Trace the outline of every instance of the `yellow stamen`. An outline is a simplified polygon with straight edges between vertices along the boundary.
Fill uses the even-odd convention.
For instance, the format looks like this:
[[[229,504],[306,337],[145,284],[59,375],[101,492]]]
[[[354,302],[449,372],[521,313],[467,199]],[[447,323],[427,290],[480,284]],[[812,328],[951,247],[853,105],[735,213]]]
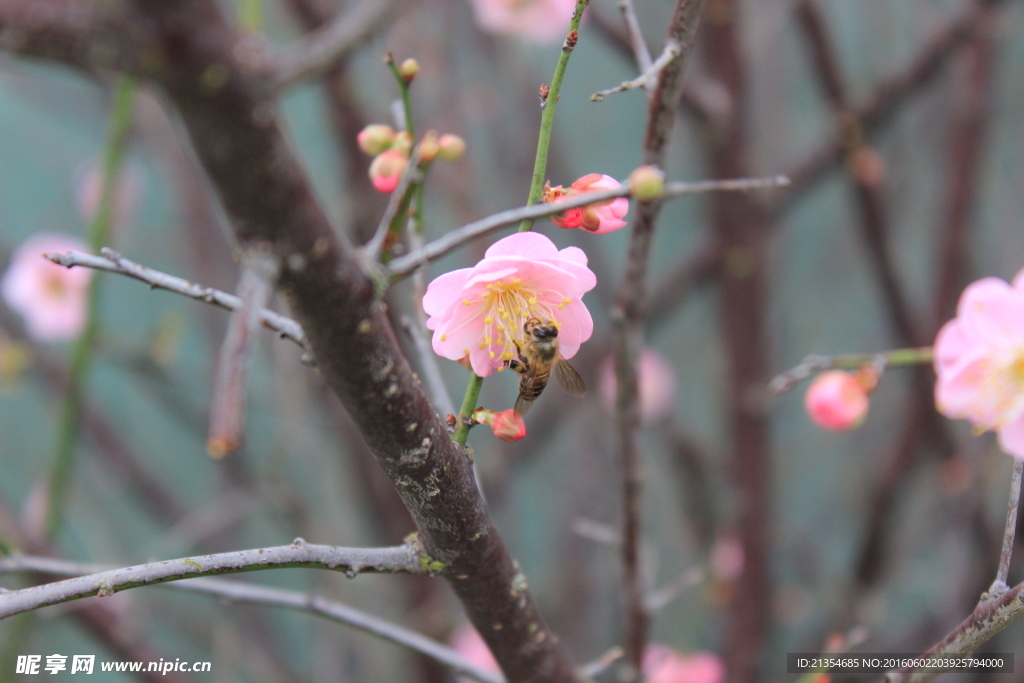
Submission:
[[[486,316],[484,322],[487,326],[493,324],[493,318],[490,316]]]
[[[440,338],[441,341],[443,342],[447,340],[447,335],[443,334],[442,334]]]

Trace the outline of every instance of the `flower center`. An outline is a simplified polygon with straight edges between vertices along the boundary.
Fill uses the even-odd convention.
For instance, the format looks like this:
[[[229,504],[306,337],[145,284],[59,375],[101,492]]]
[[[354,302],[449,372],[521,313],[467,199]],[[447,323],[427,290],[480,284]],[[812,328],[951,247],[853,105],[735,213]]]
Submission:
[[[487,290],[481,302],[484,313],[482,328],[478,343],[480,349],[490,348],[489,357],[499,361],[511,360],[517,357],[516,341],[521,345],[525,342],[524,323],[531,318],[549,320],[557,324],[556,311],[562,309],[570,300],[566,298],[553,299],[558,293],[527,286],[518,278],[508,282],[497,282],[486,285]],[[499,372],[505,368],[498,366]]]
[[[1024,411],[1024,347],[1014,350],[1003,362],[994,364],[988,378],[987,384],[993,401],[992,412],[998,416],[992,428],[1001,429],[1018,419]]]

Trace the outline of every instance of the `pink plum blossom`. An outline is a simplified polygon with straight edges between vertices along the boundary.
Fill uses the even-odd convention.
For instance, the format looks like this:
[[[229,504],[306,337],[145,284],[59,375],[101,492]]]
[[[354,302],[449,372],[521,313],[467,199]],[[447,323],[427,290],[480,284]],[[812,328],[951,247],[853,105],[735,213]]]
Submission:
[[[935,399],[938,410],[948,417],[956,419],[966,418],[979,430],[996,430],[1001,449],[1013,457],[1024,460],[1024,269],[1009,284],[998,278],[988,277],[975,282],[967,287],[959,300],[956,317],[942,326],[934,345],[934,365],[937,376]]]
[[[464,621],[456,630],[449,641],[452,648],[468,662],[480,668],[488,671],[499,672],[500,668],[483,639],[472,625]],[[469,683],[470,679],[466,678],[459,678],[460,683]]]
[[[553,42],[563,40],[567,34],[570,21],[575,10],[576,0],[472,0],[477,25],[483,30],[490,33],[519,36],[538,42]]]
[[[725,669],[723,664],[717,656],[709,652],[698,652],[691,655],[683,655],[668,646],[652,643],[644,650],[643,667],[646,683],[719,683],[724,679]]]
[[[0,283],[0,293],[9,306],[23,317],[28,335],[40,341],[58,341],[71,339],[79,335],[84,328],[87,316],[87,295],[92,272],[84,268],[68,269],[50,262],[41,255],[46,252],[83,251],[87,246],[75,237],[53,234],[37,234],[26,240],[14,253],[9,266]]]
[[[572,358],[593,332],[593,321],[581,297],[596,286],[596,276],[587,266],[587,257],[580,248],[568,247],[560,251],[548,237],[534,232],[519,232],[499,240],[485,252],[485,257],[475,267],[456,270],[440,276],[431,282],[423,299],[424,309],[429,316],[427,327],[433,331],[433,348],[437,354],[452,360],[460,360],[468,356],[472,370],[482,378],[504,368],[504,362],[517,357],[516,341],[523,343],[523,323],[531,317],[552,321],[558,326],[560,350],[563,357]]]
[[[677,386],[674,371],[671,365],[662,355],[650,348],[644,348],[641,353],[638,365],[638,380],[641,418],[646,423],[655,422],[670,414],[673,410]],[[608,357],[601,367],[601,392],[606,406],[610,411],[614,409],[617,389],[617,383],[614,370],[614,358]]]
[[[551,220],[558,227],[566,229],[578,228],[596,234],[604,234],[618,230],[628,224],[622,219],[629,211],[629,200],[623,196],[614,199],[582,207],[567,210],[560,215],[551,216]],[[569,189],[564,189],[560,186],[546,189],[544,201],[557,202],[567,197],[589,192],[617,189],[621,187],[620,183],[610,176],[598,174],[589,174],[573,182]]]
[[[865,418],[869,408],[869,401],[866,389],[856,376],[848,372],[836,370],[823,373],[817,376],[808,389],[804,403],[807,414],[817,426],[830,431],[846,431],[859,426]]]

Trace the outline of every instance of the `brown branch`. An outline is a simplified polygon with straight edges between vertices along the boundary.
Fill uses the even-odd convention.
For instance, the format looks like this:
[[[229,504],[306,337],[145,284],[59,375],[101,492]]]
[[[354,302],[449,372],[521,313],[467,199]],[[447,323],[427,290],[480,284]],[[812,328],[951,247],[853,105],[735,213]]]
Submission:
[[[284,266],[278,283],[304,329],[323,378],[339,396],[377,460],[398,489],[417,526],[427,553],[445,567],[443,573],[508,677],[513,680],[576,681],[575,672],[546,625],[526,587],[525,578],[501,540],[479,496],[467,456],[450,439],[397,346],[393,332],[371,282],[363,272],[350,246],[341,242],[315,197],[302,167],[281,130],[275,107],[262,96],[268,90],[260,67],[237,62],[233,57],[244,38],[231,28],[213,0],[181,0],[172,4],[135,1],[132,6],[145,16],[144,23],[174,55],[152,74],[179,112],[199,160],[210,177],[243,247],[264,241]]]
[[[770,224],[759,203],[744,194],[725,201],[719,196],[713,197],[712,217],[718,249],[723,256],[724,274],[720,281],[721,334],[728,368],[727,429],[731,435],[731,477],[738,505],[734,522],[746,560],[728,608],[728,619],[723,637],[728,683],[745,683],[759,679],[758,666],[768,632],[773,599],[769,555],[770,548],[772,459],[769,423],[762,397],[768,372],[770,347],[765,322],[767,306],[767,238]],[[707,140],[711,174],[732,173],[748,168],[748,148],[745,115],[752,110],[747,104],[749,93],[747,70],[739,37],[741,4],[738,0],[722,0],[717,7],[716,20],[707,27],[706,68],[710,77],[717,81],[731,104],[728,115],[721,118],[718,135]]]
[[[362,0],[353,8],[340,11],[334,19],[316,30],[287,52],[282,53],[275,58],[273,68],[275,72],[274,89],[280,90],[305,80],[326,74],[336,65],[346,60],[355,49],[368,40],[391,20],[398,9],[401,0]]]
[[[243,269],[238,291],[241,307],[232,313],[218,359],[212,394],[207,449],[209,456],[219,459],[236,450],[244,440],[246,380],[254,335],[261,321],[261,315],[272,294],[272,286],[280,266],[264,249],[258,247],[248,250],[243,258]]]
[[[642,677],[642,661],[648,638],[650,616],[646,600],[647,589],[641,564],[642,525],[641,520],[643,474],[638,439],[640,425],[637,365],[643,345],[643,327],[649,255],[656,220],[661,208],[661,201],[638,202],[637,217],[631,234],[623,287],[611,316],[615,327],[615,371],[617,382],[615,409],[619,456],[623,476],[622,561],[627,620],[625,635],[626,662],[630,665],[629,679],[639,681]],[[663,167],[686,67],[692,52],[701,13],[707,0],[677,0],[666,42],[679,45],[678,55],[663,67],[649,99],[643,154],[643,163]]]
[[[928,87],[943,73],[950,61],[976,34],[1008,0],[974,0],[971,6],[925,44],[918,54],[900,70],[878,84],[864,101],[853,106],[852,113],[861,123],[861,137],[866,138],[889,124],[907,103]],[[797,200],[823,180],[828,172],[837,168],[844,158],[847,148],[844,141],[830,138],[787,173],[793,182],[790,190],[770,204],[769,213],[774,216],[787,210]]]

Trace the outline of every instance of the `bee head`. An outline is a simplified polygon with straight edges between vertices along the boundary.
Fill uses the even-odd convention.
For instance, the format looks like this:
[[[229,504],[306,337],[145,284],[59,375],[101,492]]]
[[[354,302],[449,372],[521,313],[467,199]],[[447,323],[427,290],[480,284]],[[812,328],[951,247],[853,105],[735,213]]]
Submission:
[[[558,337],[558,329],[556,324],[550,321],[531,318],[524,323],[524,332],[526,336],[534,338],[535,340],[542,341]]]

